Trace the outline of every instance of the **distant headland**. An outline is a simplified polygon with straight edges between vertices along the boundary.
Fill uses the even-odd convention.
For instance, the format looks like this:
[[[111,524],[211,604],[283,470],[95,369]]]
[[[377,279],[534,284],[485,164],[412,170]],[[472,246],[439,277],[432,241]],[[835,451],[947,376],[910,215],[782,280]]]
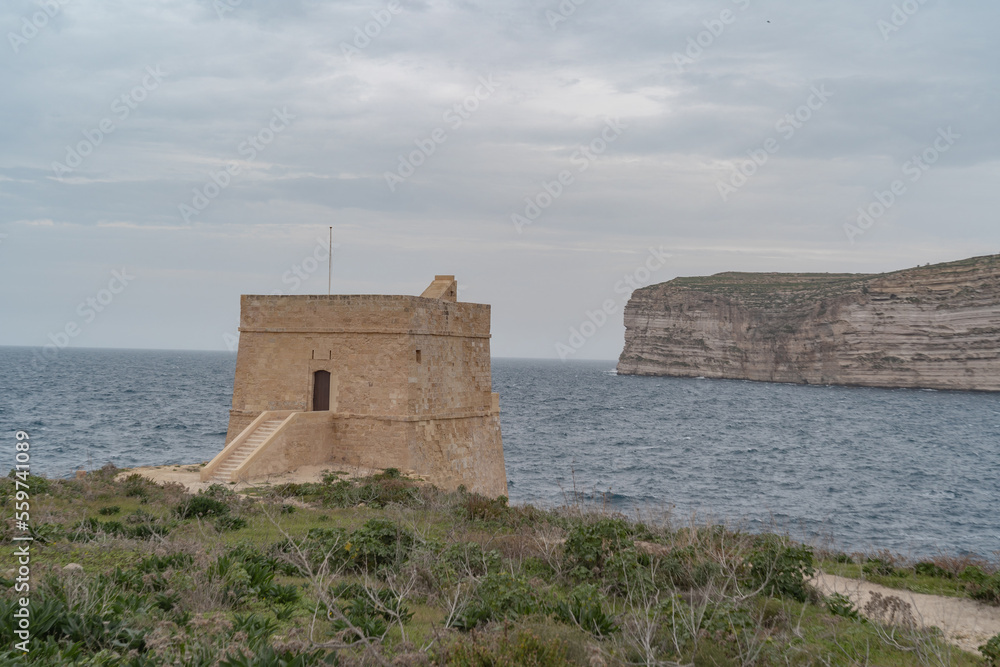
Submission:
[[[778,382],[966,390],[1000,391],[1000,254],[879,274],[761,273],[726,272],[707,277],[680,278],[634,291],[625,311],[626,343],[617,367],[619,374],[743,379]]]

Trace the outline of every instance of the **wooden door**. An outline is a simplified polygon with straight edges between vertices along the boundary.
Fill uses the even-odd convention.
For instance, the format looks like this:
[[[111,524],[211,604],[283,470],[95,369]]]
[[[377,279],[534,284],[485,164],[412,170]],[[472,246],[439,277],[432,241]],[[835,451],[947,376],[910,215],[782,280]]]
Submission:
[[[327,371],[320,370],[314,373],[313,411],[328,411],[330,403],[330,380],[331,374]]]

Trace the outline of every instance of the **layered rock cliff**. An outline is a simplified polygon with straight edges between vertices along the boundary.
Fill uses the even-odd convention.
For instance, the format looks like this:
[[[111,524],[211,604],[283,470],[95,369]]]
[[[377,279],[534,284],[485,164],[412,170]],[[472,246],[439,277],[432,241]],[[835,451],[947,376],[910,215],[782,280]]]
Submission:
[[[635,291],[625,310],[626,342],[618,364],[619,374],[747,379],[778,382],[1000,391],[1000,254],[882,274],[829,274],[723,273],[707,277],[677,279]]]

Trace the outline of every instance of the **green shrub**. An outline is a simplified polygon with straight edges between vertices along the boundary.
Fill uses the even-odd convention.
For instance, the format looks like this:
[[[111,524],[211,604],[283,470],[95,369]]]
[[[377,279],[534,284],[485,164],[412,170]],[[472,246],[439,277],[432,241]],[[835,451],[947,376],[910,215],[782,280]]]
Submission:
[[[764,535],[756,538],[754,547],[748,559],[751,581],[757,586],[762,586],[763,593],[772,597],[785,596],[801,602],[807,601],[808,593],[805,582],[814,574],[812,549],[808,546],[792,544],[789,540],[775,535]]]
[[[271,646],[264,646],[250,657],[242,654],[228,656],[219,663],[219,667],[313,667],[321,665],[336,665],[340,664],[336,654],[323,649],[317,649],[306,652],[300,652],[289,650],[278,650]]]
[[[58,541],[65,536],[65,529],[60,524],[42,523],[31,523],[29,526],[29,533],[34,541],[42,543],[49,543]]]
[[[451,543],[440,552],[433,566],[436,575],[447,581],[453,581],[461,579],[467,576],[478,578],[490,573],[499,571],[502,566],[502,555],[496,550],[485,551],[479,543],[471,542]]]
[[[252,593],[252,584],[251,575],[239,560],[223,554],[209,568],[207,572],[210,579],[219,579],[223,583],[227,598],[232,604],[239,604]],[[265,585],[271,581],[265,581]],[[258,586],[262,583],[258,581]],[[255,573],[260,574],[259,570]]]
[[[936,564],[931,562],[918,562],[914,567],[914,572],[918,575],[949,579],[954,578],[954,575]]]
[[[202,494],[220,501],[227,501],[235,499],[238,495],[232,489],[223,484],[218,483],[214,483],[200,492]]]
[[[567,660],[567,645],[562,641],[555,638],[547,641],[539,638],[531,632],[522,629],[513,634],[479,636],[473,635],[464,637],[458,641],[446,646],[437,657],[436,664],[445,664],[460,667],[497,667],[511,665],[527,667],[561,667],[574,664]]]
[[[144,593],[165,591],[169,586],[169,581],[163,576],[161,572],[140,570],[136,568],[127,568],[118,567],[109,575],[105,575],[106,580],[112,585],[128,592]]]
[[[705,554],[699,554],[693,545],[671,550],[668,554],[659,558],[659,564],[658,569],[661,580],[673,588],[690,588],[695,586],[694,571],[698,563],[705,559]],[[697,576],[704,577],[707,573],[702,567]]]
[[[295,497],[312,500],[317,500],[326,507],[353,507],[363,503],[374,508],[381,508],[391,504],[412,506],[420,502],[420,496],[416,481],[404,477],[397,469],[388,469],[382,473],[358,479],[339,479],[340,473],[324,473],[321,483],[289,483],[280,485],[271,490],[271,494],[280,498]]]
[[[132,539],[150,539],[167,535],[170,531],[170,525],[160,522],[151,524],[125,525],[118,521],[101,521],[92,517],[76,523],[70,530],[66,537],[72,541],[91,541],[102,535]]]
[[[993,605],[1000,605],[1000,571],[978,582],[971,584],[968,588],[970,596],[974,599]]]
[[[312,495],[317,494],[322,485],[316,484],[286,483],[275,486],[269,490],[269,495],[281,498]]]
[[[222,582],[228,598],[232,604],[237,605],[251,598],[282,604],[287,604],[300,600],[301,593],[297,586],[275,584],[274,579],[277,572],[284,570],[285,564],[250,545],[241,544],[220,556],[207,569],[208,576]]]
[[[202,493],[188,498],[176,507],[175,511],[179,518],[186,519],[197,517],[214,516],[220,516],[228,513],[230,508],[226,503],[208,495]]]
[[[788,612],[785,602],[779,599],[757,597],[752,603],[756,608],[756,616],[758,625],[763,628],[772,629],[781,629],[789,627],[790,618]]]
[[[121,594],[108,593],[111,597],[105,611],[83,608],[79,604],[71,605],[66,599],[39,590],[31,596],[28,608],[31,620],[32,646],[47,638],[60,642],[69,642],[91,651],[112,648],[128,650],[144,647],[144,632],[127,624],[123,619],[122,611],[134,606],[128,603],[120,604]],[[18,620],[13,615],[15,610],[20,608],[16,599],[0,599],[0,632],[5,637],[13,637]]]
[[[19,472],[16,468],[12,468],[7,477],[12,480],[17,478],[27,485],[32,496],[39,496],[43,494],[54,492],[54,481],[28,473],[25,480],[18,476]],[[23,470],[20,475],[24,475]],[[11,486],[13,486],[13,482],[10,482]]]
[[[153,597],[154,605],[160,610],[168,612],[175,608],[180,599],[179,593],[169,592],[164,593],[156,593]]]
[[[853,602],[848,596],[840,593],[835,593],[825,598],[824,603],[827,609],[831,614],[855,620],[861,620],[860,614]]]
[[[756,622],[749,609],[742,605],[727,599],[706,604],[705,612],[701,619],[700,629],[714,636],[743,633],[756,627]]]
[[[356,568],[375,569],[400,565],[407,560],[415,540],[412,534],[390,520],[382,518],[372,518],[350,534],[344,547],[350,558],[351,565]]]
[[[376,508],[380,508],[390,505],[414,506],[419,500],[418,490],[414,482],[400,477],[393,477],[373,476],[355,489],[353,496],[354,504],[364,503],[369,506]]]
[[[129,515],[125,517],[125,522],[129,524],[148,523],[156,520],[153,515],[140,508]]]
[[[248,644],[251,650],[255,650],[266,644],[273,633],[277,632],[278,626],[277,621],[258,614],[234,614],[233,619],[233,633],[242,632],[246,634]]]
[[[148,499],[150,488],[156,484],[137,473],[133,473],[124,478],[121,483],[123,493],[128,497],[137,497],[143,499]]]
[[[480,582],[474,595],[452,622],[452,626],[462,630],[468,631],[483,623],[503,619],[513,619],[539,612],[542,608],[536,590],[522,577],[517,577],[503,571],[502,573],[488,575]]]
[[[586,577],[593,570],[602,568],[609,557],[620,550],[634,547],[634,542],[629,538],[633,531],[627,522],[617,519],[602,519],[596,522],[580,524],[571,529],[564,545],[564,553],[568,566],[577,576]]]
[[[348,540],[347,531],[342,528],[313,528],[309,530],[305,538],[299,542],[299,546],[312,568],[317,569],[326,561],[331,570],[335,570],[350,561],[350,554],[347,548]],[[298,550],[287,540],[273,547],[278,551],[285,554],[296,554]]]
[[[509,510],[508,499],[504,496],[492,498],[476,493],[464,495],[459,508],[466,519],[471,521],[502,522],[506,517]]]
[[[577,625],[586,631],[599,637],[607,636],[617,631],[617,624],[604,608],[605,597],[596,586],[589,584],[582,584],[574,589],[566,599],[556,603],[553,608],[553,612],[558,619],[569,624]]]
[[[154,525],[140,524],[142,525],[124,527],[123,536],[132,539],[142,539],[147,540],[157,536],[163,536],[169,531],[165,526],[159,525]]]
[[[971,598],[987,603],[996,605],[1000,604],[1000,571],[990,575],[980,567],[975,565],[968,565],[958,576],[959,580],[967,583],[965,587]]]
[[[407,623],[413,616],[406,605],[405,601],[388,589],[373,590],[357,583],[340,583],[331,588],[330,593],[338,607],[344,615],[347,621],[331,616],[335,631],[343,631],[349,628],[348,623],[364,633],[367,638],[375,638],[384,636],[390,625],[395,622]],[[355,632],[348,632],[343,635],[346,642],[353,642],[360,639]]]
[[[971,583],[980,585],[984,583],[989,579],[989,576],[981,567],[974,565],[966,566],[959,575],[960,580]]]
[[[214,523],[215,528],[220,532],[233,531],[247,527],[247,522],[245,518],[228,515],[222,515]]]
[[[986,660],[986,664],[992,667],[1000,665],[1000,634],[996,634],[984,645],[979,647],[979,651],[982,653]]]
[[[120,506],[107,506],[99,509],[98,512],[100,515],[107,516],[118,514],[120,511]]]
[[[0,664],[7,665],[40,665],[47,667],[54,665],[67,665],[88,664],[80,661],[87,660],[86,647],[80,643],[69,643],[65,641],[60,642],[51,636],[41,639],[33,637],[30,644],[31,648],[30,652],[27,656],[22,652],[11,647],[6,651],[0,648]]]
[[[171,569],[179,570],[187,568],[192,565],[194,560],[191,555],[184,553],[177,553],[164,556],[151,555],[136,564],[135,569],[144,573],[160,572],[161,573]]]
[[[278,584],[273,584],[263,593],[262,598],[277,604],[288,605],[297,602],[301,599],[301,590],[293,584],[288,584],[284,585]]]
[[[884,559],[869,557],[866,562],[862,567],[862,571],[865,575],[886,576],[893,576],[897,574],[897,570],[892,563]]]
[[[729,599],[712,601],[706,600],[689,603],[678,593],[660,603],[658,612],[670,645],[683,653],[693,648],[693,638],[698,637],[703,639],[759,633],[758,623],[775,625],[783,613],[781,609],[770,606],[767,598],[760,598],[742,603],[736,603]],[[716,664],[710,661],[705,663],[696,658],[694,664]],[[717,664],[731,664],[723,662]]]
[[[654,565],[654,557],[625,543],[621,548],[607,554],[602,567],[590,571],[580,566],[571,571],[571,575],[584,582],[594,580],[594,572],[598,574],[600,579],[610,592],[620,595],[626,595],[638,585],[648,589],[658,587],[670,586],[668,573],[660,568],[658,563]]]
[[[690,574],[691,580],[696,587],[704,587],[721,577],[723,572],[722,566],[704,555],[702,559],[697,561],[690,570]]]

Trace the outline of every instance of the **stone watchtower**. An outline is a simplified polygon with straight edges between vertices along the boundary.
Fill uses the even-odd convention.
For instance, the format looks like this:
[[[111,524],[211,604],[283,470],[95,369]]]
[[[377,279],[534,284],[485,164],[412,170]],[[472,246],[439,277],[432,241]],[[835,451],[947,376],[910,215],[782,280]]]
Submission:
[[[241,481],[292,470],[304,465],[342,465],[408,470],[443,488],[452,490],[460,485],[491,496],[506,495],[507,489],[499,417],[499,397],[492,392],[490,358],[490,305],[458,302],[455,276],[437,276],[421,296],[360,295],[356,296],[242,296],[239,346],[226,448],[202,470],[202,480]]]

